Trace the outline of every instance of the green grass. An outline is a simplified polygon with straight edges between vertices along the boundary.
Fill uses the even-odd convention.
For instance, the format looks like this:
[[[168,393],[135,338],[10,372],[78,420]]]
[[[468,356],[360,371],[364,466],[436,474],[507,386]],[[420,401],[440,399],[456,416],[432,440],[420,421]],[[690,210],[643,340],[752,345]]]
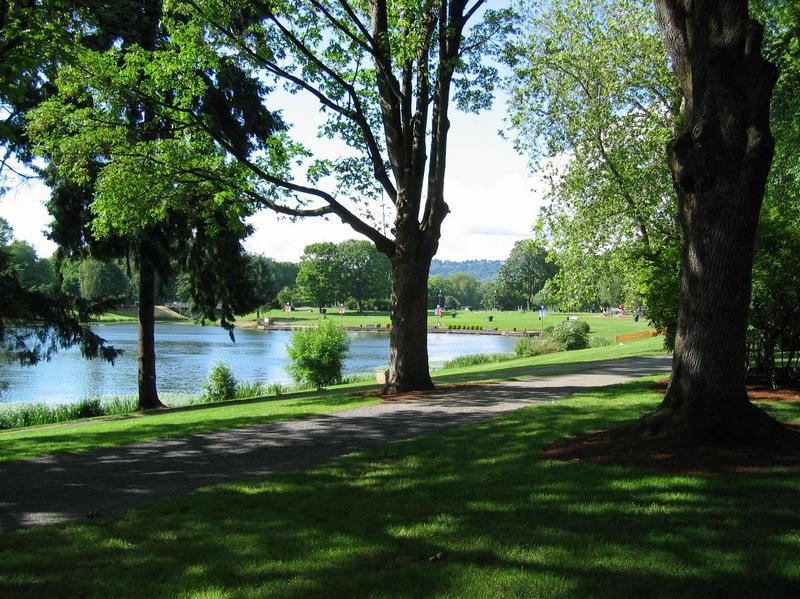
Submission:
[[[494,328],[501,330],[539,330],[542,324],[536,311],[524,313],[513,311],[457,311],[454,319],[449,314],[439,320],[435,317],[432,310],[428,310],[428,326],[435,326],[440,322],[445,329],[448,325],[481,326],[485,329]],[[651,326],[643,318],[638,322],[633,322],[632,318],[603,317],[598,314],[586,313],[560,313],[548,312],[544,323],[545,327],[552,326],[570,316],[575,316],[590,323],[592,336],[604,337],[612,339],[616,336],[649,329]],[[380,324],[384,329],[390,321],[388,312],[366,312],[362,314],[351,311],[342,316],[329,314],[327,318],[334,318],[348,327],[373,326]],[[273,310],[268,312],[261,312],[261,318],[268,317],[272,323],[278,321],[294,325],[310,325],[316,323],[320,316],[317,310],[286,313],[279,310]],[[255,319],[255,312],[239,318],[239,324],[245,324]],[[488,315],[493,315],[493,322],[488,321]]]
[[[107,323],[138,322],[138,307],[122,307],[93,317],[93,322]],[[184,322],[191,322],[191,320],[176,313],[170,310],[166,310],[160,306],[156,306],[155,311],[155,321]]]
[[[65,451],[83,451],[95,448],[237,427],[292,418],[353,407],[379,400],[345,396],[346,392],[378,390],[373,377],[355,376],[347,383],[332,387],[325,393],[309,392],[278,399],[269,398],[219,404],[199,405],[146,414],[137,413],[49,426],[0,431],[0,461],[27,459]],[[636,356],[662,354],[660,337],[622,345],[609,346],[440,370],[431,374],[438,383],[451,383],[506,380],[533,375],[539,376],[581,371],[593,368],[595,362]],[[182,397],[181,404],[191,401]]]
[[[378,402],[378,398],[353,397],[333,394],[316,397],[299,397],[265,401],[256,401],[192,406],[168,411],[143,414],[139,413],[73,423],[0,432],[0,461],[27,459],[67,451],[78,451],[144,441],[285,420],[317,414],[342,410]]]
[[[260,480],[220,485],[91,520],[4,535],[0,555],[0,594],[4,597],[372,597],[795,597],[800,584],[800,512],[796,508],[800,484],[800,469],[793,468],[771,473],[701,477],[543,460],[540,452],[552,441],[569,433],[617,425],[653,409],[658,399],[643,381],[517,411],[495,420],[346,457],[309,471],[289,473]],[[799,405],[782,404],[771,410],[781,418],[800,418]]]

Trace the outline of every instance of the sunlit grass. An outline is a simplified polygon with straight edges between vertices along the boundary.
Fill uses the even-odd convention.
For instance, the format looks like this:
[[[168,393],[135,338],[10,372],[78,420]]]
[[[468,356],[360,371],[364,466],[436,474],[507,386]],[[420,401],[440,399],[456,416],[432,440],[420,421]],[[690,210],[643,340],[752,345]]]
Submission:
[[[205,488],[187,496],[160,501],[95,520],[4,534],[0,558],[0,595],[4,597],[482,597],[792,597],[800,586],[800,512],[795,508],[800,487],[800,468],[771,473],[701,477],[543,460],[540,453],[550,442],[567,434],[619,424],[651,410],[659,399],[643,381],[520,410],[501,418],[343,458],[312,470]],[[800,417],[799,404],[778,404],[768,408],[783,419]]]

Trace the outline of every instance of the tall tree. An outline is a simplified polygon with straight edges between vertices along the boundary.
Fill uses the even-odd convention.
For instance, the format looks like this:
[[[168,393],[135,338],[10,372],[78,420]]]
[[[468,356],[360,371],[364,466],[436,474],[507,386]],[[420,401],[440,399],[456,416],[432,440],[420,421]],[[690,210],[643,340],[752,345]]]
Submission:
[[[516,242],[508,258],[501,267],[497,282],[502,296],[518,298],[525,304],[527,310],[531,309],[533,298],[556,273],[555,265],[547,262],[547,251],[534,240],[529,239]]]
[[[432,388],[428,365],[425,286],[432,257],[437,251],[442,222],[449,211],[444,194],[449,118],[452,99],[464,109],[476,110],[490,103],[494,70],[481,64],[480,55],[495,35],[506,30],[505,13],[484,11],[485,0],[443,0],[419,2],[384,0],[356,3],[345,0],[285,0],[271,3],[210,0],[190,0],[172,5],[175,13],[164,24],[181,43],[174,46],[172,57],[140,56],[139,61],[164,67],[171,77],[152,77],[151,86],[184,83],[182,92],[156,106],[168,112],[175,125],[206,135],[238,168],[222,172],[208,168],[195,168],[192,173],[212,179],[229,176],[225,183],[253,200],[254,204],[295,216],[334,214],[368,239],[391,260],[393,277],[389,389],[397,391]],[[307,160],[309,151],[285,136],[274,136],[260,155],[238,146],[218,127],[209,125],[195,108],[197,95],[212,82],[192,73],[198,62],[234,62],[257,79],[273,82],[317,101],[327,120],[322,125],[321,134],[340,139],[349,149],[335,160]],[[387,236],[374,220],[371,203],[383,194],[395,210],[394,225]],[[481,23],[468,30],[467,23],[480,13]],[[241,98],[233,98],[227,103],[241,109]],[[307,168],[303,177],[298,163]]]
[[[661,309],[669,307],[664,298],[677,302],[677,269],[675,260],[679,234],[675,217],[675,199],[667,166],[663,160],[663,149],[675,129],[680,107],[681,94],[665,55],[650,0],[523,0],[521,35],[509,55],[515,76],[510,79],[510,132],[518,149],[528,156],[532,166],[545,176],[549,201],[537,226],[546,234],[552,257],[558,264],[557,287],[564,304],[580,308],[608,298],[608,281],[622,282],[623,289],[614,296],[644,294],[652,315],[675,324]]]
[[[156,383],[154,306],[158,282],[168,282],[176,256],[190,276],[190,300],[204,317],[218,319],[230,331],[234,315],[255,308],[241,240],[252,231],[242,220],[251,213],[230,186],[195,174],[201,167],[219,172],[226,170],[217,151],[175,124],[168,111],[159,110],[179,96],[169,63],[142,60],[181,43],[169,37],[161,0],[128,0],[123,4],[92,3],[85,21],[74,23],[78,42],[61,62],[52,80],[57,92],[30,113],[29,134],[36,139],[38,152],[49,161],[48,178],[54,189],[50,207],[55,219],[53,238],[65,249],[107,256],[133,254],[137,260],[139,320],[139,404],[142,409],[160,407]],[[192,62],[194,79],[205,82],[202,97],[194,98],[193,106],[204,123],[241,151],[252,146],[262,148],[279,123],[260,103],[262,88],[228,60],[213,64]],[[143,201],[157,204],[145,213],[134,211]],[[115,202],[125,208],[115,213],[102,207]],[[235,98],[240,102],[234,108],[227,98]]]
[[[304,300],[312,303],[321,308],[343,299],[343,290],[342,279],[345,273],[340,253],[336,244],[329,242],[310,244],[304,249],[296,282],[299,294]]]
[[[364,300],[375,300],[389,298],[391,291],[391,266],[389,260],[377,251],[372,243],[364,240],[347,240],[337,245],[343,269],[342,278],[342,299],[352,298],[356,303],[360,313],[363,309]]]
[[[680,301],[671,379],[664,402],[646,424],[663,432],[680,432],[701,439],[718,438],[740,440],[765,438],[774,430],[775,422],[748,401],[745,387],[746,365],[745,340],[755,240],[759,214],[775,147],[770,128],[770,98],[778,75],[775,67],[761,56],[763,27],[749,18],[747,0],[655,0],[657,19],[684,97],[682,126],[668,147],[668,160],[678,198],[682,243]]]

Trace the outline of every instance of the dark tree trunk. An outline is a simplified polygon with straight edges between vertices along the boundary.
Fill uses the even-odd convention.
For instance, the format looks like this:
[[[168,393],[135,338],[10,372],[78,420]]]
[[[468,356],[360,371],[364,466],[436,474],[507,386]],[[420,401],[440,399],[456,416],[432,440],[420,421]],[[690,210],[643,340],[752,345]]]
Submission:
[[[668,148],[668,158],[678,198],[683,241],[680,300],[671,380],[663,405],[646,422],[662,431],[687,434],[699,439],[757,439],[773,425],[772,420],[749,402],[746,393],[746,329],[756,231],[763,194],[775,147],[769,127],[769,104],[777,72],[761,55],[762,26],[748,18],[747,0],[655,0],[659,24],[684,93],[684,124]]]
[[[138,332],[138,394],[139,409],[143,410],[164,407],[158,397],[156,381],[155,344],[154,333],[155,325],[154,312],[155,282],[155,269],[144,248],[140,245],[139,257]]]
[[[416,390],[428,390],[434,387],[429,371],[427,344],[427,284],[430,266],[435,250],[424,238],[424,234],[409,231],[409,235],[417,238],[412,242],[401,243],[402,235],[398,235],[397,250],[392,258],[393,279],[391,313],[392,326],[390,334],[389,373],[386,392],[395,393]]]

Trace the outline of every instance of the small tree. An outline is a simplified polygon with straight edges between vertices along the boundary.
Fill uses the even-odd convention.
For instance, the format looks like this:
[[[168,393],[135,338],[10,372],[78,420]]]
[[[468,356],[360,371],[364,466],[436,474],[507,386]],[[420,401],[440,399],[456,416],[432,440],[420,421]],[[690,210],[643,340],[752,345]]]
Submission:
[[[345,331],[330,320],[322,320],[316,327],[295,331],[287,348],[287,352],[291,361],[287,369],[290,375],[298,382],[312,384],[318,389],[341,381],[343,362],[347,354],[350,343]]]

